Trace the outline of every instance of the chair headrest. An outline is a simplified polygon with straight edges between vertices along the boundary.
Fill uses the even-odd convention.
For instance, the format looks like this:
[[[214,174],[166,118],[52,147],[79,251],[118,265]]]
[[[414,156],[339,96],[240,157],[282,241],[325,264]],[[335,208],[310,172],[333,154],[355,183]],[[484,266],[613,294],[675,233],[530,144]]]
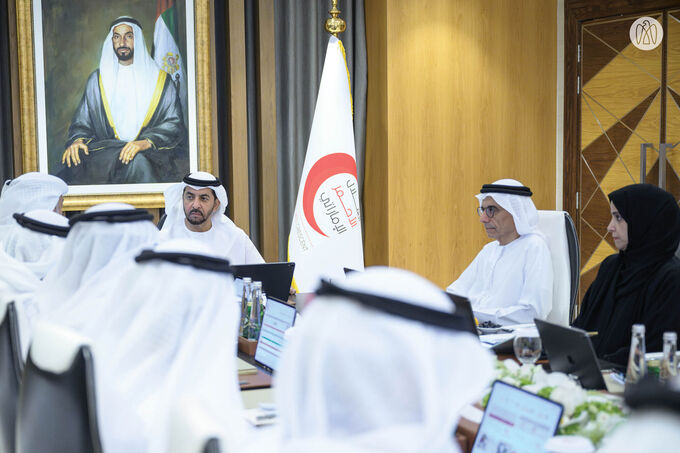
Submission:
[[[6,303],[0,303],[0,323],[4,321],[6,314],[7,313],[9,308],[9,304],[13,302],[8,302]]]
[[[35,329],[32,342],[29,353],[34,364],[40,368],[47,371],[58,374],[67,371],[71,366],[77,354],[81,347],[90,345],[90,341],[86,338],[69,329],[53,324],[45,322],[38,322]]]

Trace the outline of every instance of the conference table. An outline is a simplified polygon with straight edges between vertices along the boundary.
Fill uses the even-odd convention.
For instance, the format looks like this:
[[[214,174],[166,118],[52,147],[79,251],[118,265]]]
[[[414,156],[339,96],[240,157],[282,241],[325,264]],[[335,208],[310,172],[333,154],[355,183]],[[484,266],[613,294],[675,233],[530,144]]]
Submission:
[[[244,374],[239,373],[239,381],[244,407],[247,411],[258,409],[262,404],[274,404],[274,391],[272,387],[272,375],[257,364],[252,356],[245,349],[241,348],[238,353],[239,370],[248,369]],[[461,417],[455,432],[455,438],[463,452],[467,453],[471,451],[483,414],[483,410],[479,404],[467,405],[461,413]],[[495,353],[498,360],[512,359],[517,361],[513,353],[503,349]],[[605,381],[615,387],[615,383],[605,376]],[[547,360],[539,360],[537,364],[547,365]],[[288,301],[295,304],[295,296]],[[623,393],[622,385],[619,392]],[[299,309],[303,304],[297,304]],[[255,350],[251,348],[251,353]]]
[[[266,403],[270,404],[274,402],[274,393],[272,387],[272,378],[271,374],[257,365],[252,357],[240,351],[238,353],[239,383],[244,406],[246,410],[256,408],[262,403]]]
[[[272,387],[272,374],[256,364],[252,355],[254,349],[246,347],[241,341],[239,345],[238,360],[240,371],[248,370],[239,374],[239,382],[245,411],[257,409],[262,404],[274,404],[274,391]],[[455,438],[464,453],[470,452],[477,432],[483,411],[479,406],[467,406],[463,412],[455,433]],[[299,310],[303,309],[305,304],[312,298],[310,294],[300,294],[291,297],[288,302],[296,306]],[[514,358],[514,354],[498,353],[498,359]]]

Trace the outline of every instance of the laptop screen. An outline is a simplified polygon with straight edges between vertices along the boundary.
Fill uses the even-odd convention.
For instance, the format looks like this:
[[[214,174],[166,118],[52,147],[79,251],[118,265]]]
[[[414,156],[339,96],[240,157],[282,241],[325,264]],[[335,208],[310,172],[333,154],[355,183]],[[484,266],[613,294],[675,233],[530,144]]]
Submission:
[[[541,337],[542,342],[552,370],[574,375],[578,378],[581,385],[586,389],[606,389],[606,384],[602,376],[599,362],[587,332],[577,328],[563,326],[536,319],[535,323]]]
[[[472,449],[472,453],[499,452],[545,452],[543,446],[556,432],[563,410],[562,405],[529,392],[500,381],[495,381],[493,385],[489,400]]]
[[[255,361],[273,371],[277,369],[278,361],[282,350],[285,343],[284,334],[287,329],[293,326],[296,314],[296,307],[292,306],[272,298],[268,298],[260,332],[259,339],[254,357]]]
[[[455,313],[461,316],[464,330],[478,336],[478,331],[470,301],[468,298],[450,293],[446,293],[449,298],[453,303],[455,307]]]
[[[264,263],[245,265],[233,265],[232,269],[235,281],[236,291],[237,296],[241,297],[242,291],[242,277],[249,277],[254,281],[258,281],[262,282],[262,290],[269,296],[282,300],[287,300],[288,298],[295,266],[294,262],[282,262],[278,263]]]

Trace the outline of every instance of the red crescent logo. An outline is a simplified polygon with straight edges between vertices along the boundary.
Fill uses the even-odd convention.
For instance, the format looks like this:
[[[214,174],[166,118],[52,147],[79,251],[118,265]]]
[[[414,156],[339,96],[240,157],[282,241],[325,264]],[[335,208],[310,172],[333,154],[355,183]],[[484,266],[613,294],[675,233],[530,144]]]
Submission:
[[[303,192],[303,210],[305,218],[311,227],[321,235],[328,237],[319,227],[314,216],[313,206],[316,193],[321,185],[332,176],[338,174],[347,173],[357,177],[357,169],[355,159],[350,155],[343,153],[334,153],[323,157],[314,164],[308,173]]]

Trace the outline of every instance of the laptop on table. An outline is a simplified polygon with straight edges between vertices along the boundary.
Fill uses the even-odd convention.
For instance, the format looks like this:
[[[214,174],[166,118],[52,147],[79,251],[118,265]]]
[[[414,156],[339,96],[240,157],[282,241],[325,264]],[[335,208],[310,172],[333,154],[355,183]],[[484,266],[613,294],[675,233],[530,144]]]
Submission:
[[[476,335],[481,335],[476,323],[474,312],[472,308],[470,300],[466,297],[447,292],[446,293],[447,295],[453,303],[455,307],[455,313],[461,317],[461,330],[467,331]],[[512,335],[501,335],[508,338],[494,344],[491,348],[496,354],[508,354],[513,353],[513,339]],[[503,332],[512,332],[512,330],[507,331],[502,329],[498,329]]]
[[[271,297],[267,297],[267,305],[264,314],[254,357],[255,363],[269,372],[274,372],[278,367],[278,363],[282,350],[285,345],[285,331],[294,325],[296,314],[296,307]]]
[[[242,265],[231,265],[233,273],[235,279],[241,279],[244,277],[249,277],[254,281],[258,281],[262,282],[263,291],[268,295],[280,300],[288,300],[293,275],[295,266],[295,262],[278,262],[274,263],[266,263]]]
[[[545,452],[543,446],[557,431],[563,411],[563,405],[501,381],[494,381],[489,399],[472,448],[471,453],[524,452]]]
[[[620,370],[620,365],[598,359],[594,350],[590,337],[586,331],[572,327],[567,327],[541,320],[535,319],[536,326],[539,332],[544,350],[549,360],[551,370],[573,375],[577,377],[584,388],[599,390],[608,389],[601,370],[613,369]]]
[[[477,335],[478,333],[473,312],[470,301],[468,298],[450,293],[446,293],[455,306],[455,314],[460,316],[460,324],[458,327],[462,330]]]

